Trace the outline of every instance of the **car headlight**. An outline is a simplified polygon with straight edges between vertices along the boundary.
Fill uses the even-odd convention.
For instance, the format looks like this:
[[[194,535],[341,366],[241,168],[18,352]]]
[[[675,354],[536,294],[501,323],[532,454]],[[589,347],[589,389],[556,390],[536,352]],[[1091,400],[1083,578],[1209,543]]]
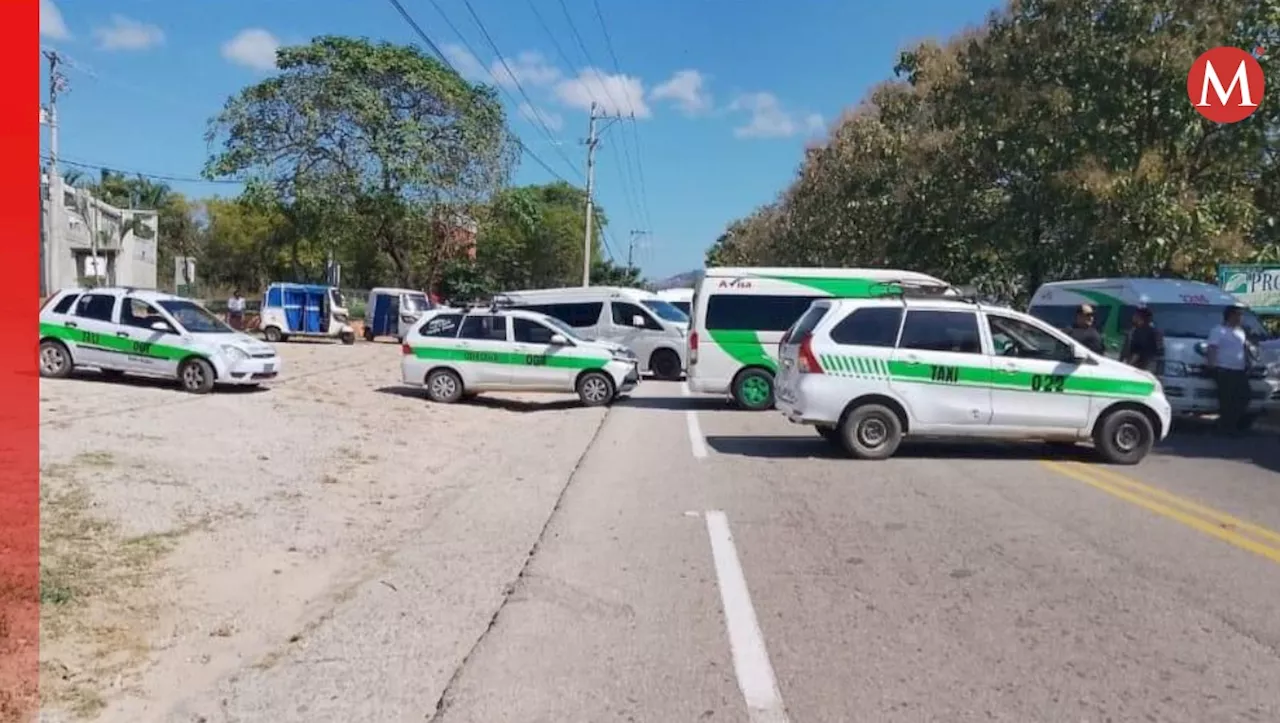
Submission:
[[[236,362],[245,360],[249,358],[249,355],[242,349],[233,345],[222,345],[221,350],[227,357]]]
[[[1280,378],[1280,360],[1266,365],[1265,369],[1267,378]]]

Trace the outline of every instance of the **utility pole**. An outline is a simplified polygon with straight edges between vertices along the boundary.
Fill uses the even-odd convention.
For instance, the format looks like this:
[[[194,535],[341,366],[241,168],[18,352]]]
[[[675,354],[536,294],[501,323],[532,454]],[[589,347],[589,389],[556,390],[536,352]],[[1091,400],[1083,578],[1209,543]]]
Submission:
[[[622,117],[599,114],[597,103],[593,102],[590,107],[589,130],[585,143],[587,151],[586,188],[586,209],[583,270],[583,287],[588,287],[590,283],[591,254],[592,246],[592,227],[595,210],[594,205],[594,185],[595,153],[604,131]],[[602,127],[597,127],[597,120],[608,120]]]
[[[48,170],[49,205],[47,238],[41,249],[41,276],[40,283],[42,296],[49,292],[51,257],[55,251],[61,247],[61,242],[65,235],[65,224],[62,219],[62,213],[64,202],[64,193],[58,167],[59,145],[57,103],[59,94],[66,89],[67,77],[58,69],[64,60],[56,50],[46,50],[42,51],[49,64],[49,91],[48,106],[46,110],[47,121],[50,131],[50,158]]]
[[[630,233],[630,238],[628,246],[627,261],[627,268],[633,268],[633,252],[636,245],[636,240],[641,237],[647,234],[649,232],[642,230],[632,230]]]

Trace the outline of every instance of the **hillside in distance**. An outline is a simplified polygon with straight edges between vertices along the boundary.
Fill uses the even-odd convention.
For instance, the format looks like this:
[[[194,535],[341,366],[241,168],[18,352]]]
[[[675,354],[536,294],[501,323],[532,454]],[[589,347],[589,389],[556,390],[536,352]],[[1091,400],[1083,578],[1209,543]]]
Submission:
[[[676,288],[694,288],[704,275],[703,269],[696,269],[676,274],[672,276],[652,282],[653,288],[657,290]]]

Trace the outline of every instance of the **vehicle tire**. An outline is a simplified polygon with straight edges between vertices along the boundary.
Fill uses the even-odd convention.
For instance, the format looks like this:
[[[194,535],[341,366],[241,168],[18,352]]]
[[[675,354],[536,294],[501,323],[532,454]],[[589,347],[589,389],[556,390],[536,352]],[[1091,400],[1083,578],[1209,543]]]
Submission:
[[[607,404],[613,400],[615,393],[614,383],[608,375],[599,371],[589,371],[579,377],[576,384],[576,391],[583,405],[590,407],[601,406]]]
[[[341,334],[340,337],[342,344],[347,345],[353,345],[355,342],[355,335],[353,331],[349,331]]]
[[[447,369],[437,369],[430,372],[425,380],[428,398],[433,402],[445,404],[450,404],[458,401],[464,396],[464,388],[462,380],[457,373]]]
[[[764,369],[748,369],[741,372],[735,377],[731,387],[732,397],[740,408],[751,411],[761,411],[773,408],[774,404],[774,376]]]
[[[669,381],[678,381],[682,375],[681,363],[678,354],[669,349],[659,349],[653,352],[649,361],[649,370],[659,379]]]
[[[195,394],[205,394],[213,390],[215,383],[215,373],[211,364],[207,361],[196,356],[183,362],[179,368],[179,379],[184,391]]]
[[[40,343],[40,376],[51,378],[65,378],[72,373],[74,366],[72,357],[67,347],[59,341],[53,340],[46,340]]]
[[[1155,432],[1149,419],[1141,412],[1131,409],[1120,409],[1107,413],[1096,429],[1094,435],[1095,450],[1104,461],[1111,464],[1134,465],[1141,461],[1149,452],[1155,441]]]
[[[266,341],[272,343],[281,343],[285,338],[280,329],[274,326],[269,326],[264,328],[263,333]]]
[[[370,342],[374,341],[375,337],[371,329],[365,328],[363,331],[363,337],[365,341]]]
[[[855,458],[865,460],[885,460],[895,453],[903,438],[903,427],[902,422],[893,410],[885,406],[877,404],[866,404],[849,411],[839,429],[840,439],[845,450]]]

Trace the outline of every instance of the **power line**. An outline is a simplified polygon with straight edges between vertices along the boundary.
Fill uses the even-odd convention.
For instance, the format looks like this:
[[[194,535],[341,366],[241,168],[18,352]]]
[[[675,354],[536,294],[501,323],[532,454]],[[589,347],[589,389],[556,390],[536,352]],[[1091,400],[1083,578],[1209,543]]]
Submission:
[[[399,0],[388,0],[420,39],[430,48],[439,61],[456,73],[461,74],[458,70],[448,59],[440,49],[423,30],[403,6]],[[523,153],[527,155],[552,176],[564,182],[570,182],[558,173],[540,157],[530,149],[518,135],[513,132],[512,136],[514,141]]]
[[[71,160],[61,156],[56,158],[47,153],[41,154],[41,159],[59,164],[87,170],[105,171],[124,176],[141,177],[146,179],[176,183],[185,183],[218,185],[243,184],[244,180],[228,179],[208,179],[196,177],[154,173],[117,168],[105,164]]]

